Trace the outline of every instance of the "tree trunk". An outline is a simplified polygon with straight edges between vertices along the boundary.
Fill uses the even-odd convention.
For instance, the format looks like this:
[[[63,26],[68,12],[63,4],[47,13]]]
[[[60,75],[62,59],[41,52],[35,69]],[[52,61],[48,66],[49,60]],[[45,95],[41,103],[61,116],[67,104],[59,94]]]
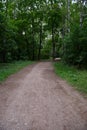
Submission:
[[[51,19],[52,25],[52,57],[54,61],[55,55],[55,46],[54,33],[54,22],[53,18]],[[51,0],[51,7],[53,10],[53,1]]]
[[[32,38],[33,36],[32,40],[33,48],[32,60],[36,59],[35,58],[35,46],[34,41],[35,43],[34,38],[34,17],[32,20]]]
[[[30,57],[28,56],[30,55],[29,48],[29,43],[26,35],[26,45],[27,51],[28,61]]]
[[[6,18],[7,20],[8,12],[8,0],[6,0]]]
[[[55,46],[54,33],[54,24],[52,20],[52,56],[54,61],[55,55]]]
[[[81,0],[78,0],[79,6],[80,13],[79,11],[80,19],[80,27],[82,27],[83,19],[83,18],[82,14],[83,16],[82,11],[82,4]]]
[[[69,33],[70,31],[70,8],[71,0],[67,0],[67,29]]]
[[[42,24],[41,22],[40,29],[40,38],[39,49],[38,56],[38,60],[40,60],[41,56],[41,50],[42,38]]]

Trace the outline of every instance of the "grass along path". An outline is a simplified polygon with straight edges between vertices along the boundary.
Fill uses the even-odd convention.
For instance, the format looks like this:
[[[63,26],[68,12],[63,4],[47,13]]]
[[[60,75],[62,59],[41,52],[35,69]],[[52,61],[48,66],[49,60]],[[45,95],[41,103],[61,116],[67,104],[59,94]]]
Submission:
[[[54,62],[54,66],[56,74],[67,81],[69,81],[67,82],[81,92],[87,94],[87,70],[77,70],[77,69],[73,67],[69,67],[69,66],[62,63],[60,63],[56,62],[55,64]]]
[[[33,64],[31,63],[35,63],[31,61],[17,61],[13,63],[0,63],[0,82],[4,81],[8,76],[17,72],[21,69],[28,65]]]

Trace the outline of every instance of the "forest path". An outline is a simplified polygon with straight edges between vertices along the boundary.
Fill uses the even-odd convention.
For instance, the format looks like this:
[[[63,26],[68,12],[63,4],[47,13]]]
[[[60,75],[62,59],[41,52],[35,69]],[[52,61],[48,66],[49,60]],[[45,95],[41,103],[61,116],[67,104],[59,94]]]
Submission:
[[[15,74],[11,76],[1,85],[0,86],[0,130],[87,130],[87,100],[82,97],[79,93],[75,91],[72,87],[68,86],[66,82],[57,77],[54,71],[52,64],[49,62],[40,62],[35,65],[31,65],[22,70],[16,74]]]

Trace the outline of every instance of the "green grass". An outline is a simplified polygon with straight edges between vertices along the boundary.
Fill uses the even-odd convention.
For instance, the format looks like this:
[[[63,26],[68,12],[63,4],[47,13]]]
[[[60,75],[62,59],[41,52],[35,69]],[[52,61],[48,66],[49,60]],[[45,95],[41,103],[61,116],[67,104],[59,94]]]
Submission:
[[[82,93],[87,95],[87,70],[79,70],[73,67],[67,66],[69,65],[65,65],[62,63],[56,63],[58,62],[54,63],[54,66],[56,74],[67,81],[68,81],[68,83],[74,87]]]
[[[28,65],[32,64],[34,62],[30,61],[17,61],[13,63],[0,63],[0,82],[4,81],[8,76],[17,72],[21,69]]]

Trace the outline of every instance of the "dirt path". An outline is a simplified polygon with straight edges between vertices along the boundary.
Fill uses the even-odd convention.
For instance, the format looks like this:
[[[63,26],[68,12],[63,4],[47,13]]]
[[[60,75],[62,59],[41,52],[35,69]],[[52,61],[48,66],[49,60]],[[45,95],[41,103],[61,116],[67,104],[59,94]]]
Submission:
[[[87,130],[87,100],[85,99],[72,88],[72,87],[68,86],[66,82],[57,77],[54,73],[53,67],[52,66],[50,62],[42,62],[35,65],[27,67],[18,73],[9,77],[9,79],[0,86],[0,130]]]

